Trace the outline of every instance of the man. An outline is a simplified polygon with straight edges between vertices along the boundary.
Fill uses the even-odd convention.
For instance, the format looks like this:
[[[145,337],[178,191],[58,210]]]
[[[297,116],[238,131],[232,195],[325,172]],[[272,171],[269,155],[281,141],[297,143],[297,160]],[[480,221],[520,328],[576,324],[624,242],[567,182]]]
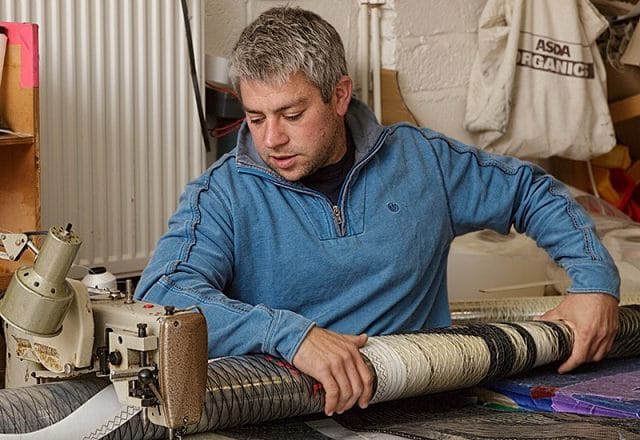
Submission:
[[[617,328],[618,275],[612,260],[596,236],[592,223],[562,185],[533,165],[512,158],[486,154],[430,130],[402,124],[389,127],[379,125],[367,107],[352,97],[352,82],[347,73],[343,44],[335,29],[317,15],[300,9],[285,7],[268,10],[244,30],[232,54],[230,74],[246,114],[236,148],[187,186],[175,213],[138,285],[135,297],[162,304],[170,303],[180,307],[198,304],[207,316],[210,356],[263,352],[282,357],[323,384],[326,393],[325,413],[341,412],[357,404],[365,408],[372,394],[372,378],[358,351],[367,341],[367,336],[450,325],[446,287],[447,254],[453,237],[487,227],[506,234],[512,226],[534,238],[568,272],[574,285],[560,306],[544,315],[544,319],[564,319],[577,333],[573,354],[559,369],[563,373],[584,362],[600,360],[610,348]]]

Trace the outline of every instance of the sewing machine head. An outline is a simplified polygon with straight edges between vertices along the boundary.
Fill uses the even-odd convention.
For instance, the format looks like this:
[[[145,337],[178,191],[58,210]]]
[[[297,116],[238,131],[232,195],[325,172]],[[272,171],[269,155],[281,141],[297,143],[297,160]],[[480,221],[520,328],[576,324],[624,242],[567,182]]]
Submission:
[[[1,243],[6,251],[0,258],[16,260],[27,247],[37,253],[34,265],[17,269],[0,303],[0,314],[5,319],[4,330],[7,349],[5,386],[12,388],[92,374],[109,378],[113,383],[120,402],[142,408],[151,422],[173,429],[180,429],[199,421],[204,402],[207,372],[207,330],[204,316],[196,309],[182,310],[132,300],[130,290],[127,294],[115,291],[90,296],[84,283],[66,278],[81,242],[70,226],[51,228],[39,251],[27,234],[3,234]]]

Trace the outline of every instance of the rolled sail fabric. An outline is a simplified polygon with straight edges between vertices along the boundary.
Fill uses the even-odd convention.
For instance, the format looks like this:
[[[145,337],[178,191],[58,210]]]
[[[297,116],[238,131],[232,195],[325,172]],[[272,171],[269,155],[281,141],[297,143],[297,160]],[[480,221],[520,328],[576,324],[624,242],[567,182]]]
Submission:
[[[376,385],[372,403],[469,387],[493,379],[505,377],[543,365],[566,360],[574,347],[572,330],[561,322],[523,321],[512,323],[469,324],[415,333],[371,337],[361,352],[376,378]],[[188,429],[187,433],[215,431],[244,425],[321,412],[324,405],[324,393],[320,384],[285,361],[266,355],[227,356],[209,362],[206,398],[200,423]],[[628,357],[640,355],[640,305],[620,306],[620,327],[610,357]],[[159,439],[168,437],[164,428],[147,423],[138,415],[108,435],[95,438],[116,439]],[[31,402],[31,391],[25,388],[14,390],[0,390],[0,418],[11,417],[5,406],[18,404],[26,407],[25,414],[38,414],[34,406],[60,404],[53,394],[44,397],[45,402]],[[0,426],[11,428],[12,421],[0,420]],[[75,380],[48,386],[70,386]],[[25,426],[20,424],[15,432],[24,432]],[[11,392],[11,397],[4,397],[5,392]],[[78,398],[77,406],[83,402]]]
[[[547,311],[557,306],[565,298],[564,294],[559,296],[545,296],[521,297],[498,299],[489,299],[474,301],[454,301],[449,304],[452,322],[454,325],[499,322],[515,322],[532,320],[542,315]],[[620,306],[636,304],[640,304],[640,293],[621,294]]]
[[[0,433],[24,433],[36,431],[58,422],[69,415],[81,405],[109,384],[109,380],[93,377],[88,378],[48,383],[28,387],[0,390]]]

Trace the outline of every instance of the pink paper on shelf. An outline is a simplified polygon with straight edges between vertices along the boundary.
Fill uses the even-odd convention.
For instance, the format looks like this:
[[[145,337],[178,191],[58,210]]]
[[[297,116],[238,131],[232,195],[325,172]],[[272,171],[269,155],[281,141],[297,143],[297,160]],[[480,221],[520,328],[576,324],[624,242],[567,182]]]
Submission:
[[[38,46],[38,25],[31,23],[24,23],[6,22],[0,21],[0,26],[7,28],[8,46],[15,45],[21,46],[21,63],[20,86],[26,88],[33,88],[39,86],[39,69]]]

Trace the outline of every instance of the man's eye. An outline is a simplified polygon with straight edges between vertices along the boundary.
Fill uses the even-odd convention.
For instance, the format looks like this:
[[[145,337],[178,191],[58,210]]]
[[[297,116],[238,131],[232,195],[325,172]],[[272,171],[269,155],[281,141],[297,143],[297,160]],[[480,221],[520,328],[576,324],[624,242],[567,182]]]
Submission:
[[[258,125],[262,123],[263,122],[263,118],[249,118],[249,123],[252,125]]]
[[[286,120],[292,121],[297,120],[302,116],[302,112],[301,112],[299,113],[298,113],[287,115],[284,116]]]

